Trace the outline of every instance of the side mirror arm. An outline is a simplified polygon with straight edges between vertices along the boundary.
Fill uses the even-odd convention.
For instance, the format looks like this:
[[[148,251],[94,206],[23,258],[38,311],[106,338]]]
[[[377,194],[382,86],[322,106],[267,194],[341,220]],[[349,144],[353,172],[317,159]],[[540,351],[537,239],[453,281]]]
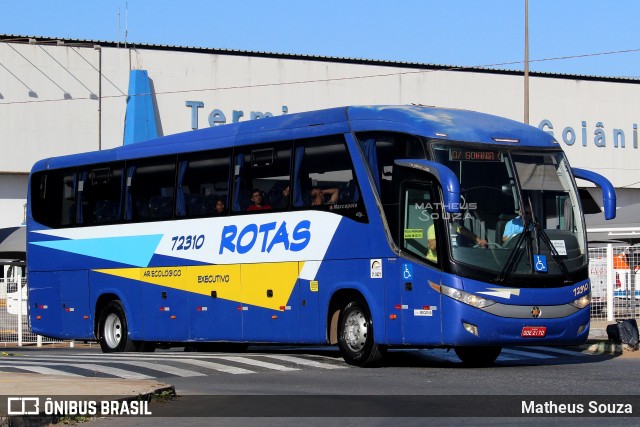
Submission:
[[[616,194],[615,189],[610,181],[603,176],[597,173],[583,169],[577,168],[572,168],[573,175],[576,178],[582,179],[593,183],[600,188],[602,191],[604,214],[606,220],[614,219],[616,216]]]
[[[461,213],[460,184],[457,177],[453,171],[444,165],[434,162],[426,160],[404,159],[396,159],[395,164],[399,166],[420,170],[428,173],[434,176],[438,181],[442,187],[443,195],[444,208],[447,213]]]

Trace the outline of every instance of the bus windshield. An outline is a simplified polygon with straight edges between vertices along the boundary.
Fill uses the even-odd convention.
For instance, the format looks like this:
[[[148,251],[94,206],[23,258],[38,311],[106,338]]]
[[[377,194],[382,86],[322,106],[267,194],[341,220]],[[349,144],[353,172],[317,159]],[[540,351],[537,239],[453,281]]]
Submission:
[[[461,209],[459,214],[449,214],[445,216],[449,230],[450,252],[453,261],[486,270],[496,274],[496,281],[500,282],[512,275],[539,273],[548,275],[561,275],[568,281],[571,273],[586,266],[585,233],[581,217],[578,194],[572,180],[569,166],[562,151],[531,152],[500,149],[480,149],[448,144],[433,145],[435,159],[455,172],[460,182],[461,192]]]

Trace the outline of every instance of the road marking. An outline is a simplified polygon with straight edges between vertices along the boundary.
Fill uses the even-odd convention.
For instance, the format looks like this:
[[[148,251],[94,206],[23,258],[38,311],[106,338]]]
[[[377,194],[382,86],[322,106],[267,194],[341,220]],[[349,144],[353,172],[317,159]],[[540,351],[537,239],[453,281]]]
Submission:
[[[51,355],[27,355],[11,358],[11,364],[0,364],[0,368],[12,368],[40,374],[55,375],[63,375],[71,377],[88,377],[86,375],[63,371],[63,367],[71,367],[105,374],[116,377],[134,379],[150,379],[155,378],[146,374],[135,372],[135,367],[181,377],[195,377],[208,376],[214,374],[185,368],[196,367],[229,374],[251,374],[259,371],[224,364],[225,361],[241,365],[247,365],[280,372],[297,371],[305,367],[321,369],[343,369],[349,366],[336,363],[336,359],[320,356],[321,361],[308,359],[298,355],[256,353],[237,355],[233,353],[211,354],[177,353],[175,352],[159,353],[92,353],[84,354],[66,353]],[[579,352],[560,348],[541,346],[518,346],[514,347],[504,347],[497,361],[519,361],[529,359],[552,359],[567,356],[589,356]],[[419,351],[425,356],[460,362],[454,352],[441,349]],[[270,359],[296,365],[291,367],[265,361],[263,359]],[[131,366],[132,370],[113,367],[112,364]],[[329,360],[335,364],[327,363],[321,359]],[[416,351],[407,348],[403,351]]]
[[[581,352],[568,350],[558,348],[548,347],[546,347],[522,346],[524,347],[517,347],[520,348],[526,348],[532,350],[548,351],[549,352],[567,355],[578,356],[587,356]]]
[[[309,366],[324,369],[343,369],[348,367],[346,366],[336,365],[332,365],[315,361],[297,357],[292,356],[280,355],[266,355],[266,354],[261,357],[266,357],[284,361],[296,364],[305,366]]]
[[[255,371],[214,362],[209,360],[226,360],[232,362],[255,366],[278,371],[295,371],[299,369],[239,356],[222,356],[218,355],[212,356],[207,355],[197,356],[198,359],[190,356],[175,354],[165,354],[160,357],[156,356],[144,355],[142,358],[148,361],[153,360],[164,361],[171,360],[172,362],[193,365],[231,374],[240,374],[257,373]],[[135,365],[164,372],[169,370],[158,369],[160,365],[139,361],[141,355],[123,354],[114,355],[110,354],[106,356],[101,354],[94,355],[72,356],[59,355],[43,356],[32,358],[29,360],[42,360],[41,364],[49,364],[46,360],[67,361],[87,361],[105,363],[114,363]],[[183,376],[188,376],[205,375],[182,369],[182,373],[176,375]]]
[[[505,347],[502,351],[502,353],[504,353],[516,355],[523,356],[531,358],[548,359],[556,358],[556,356],[554,356],[538,353],[537,353],[515,350],[511,348],[507,349]]]
[[[38,366],[27,366],[17,365],[11,364],[13,365],[0,365],[0,368],[12,368],[19,369],[40,374],[51,375],[77,377],[84,377],[78,374],[67,372],[62,370],[54,369],[46,367]]]
[[[441,350],[437,356],[448,361],[453,362],[460,362],[460,360],[457,356],[454,351],[451,351]],[[430,353],[432,351],[426,350]]]
[[[96,360],[96,358],[68,357],[58,355],[34,357],[27,360],[13,359],[14,365],[25,364],[29,365],[34,364],[40,365],[44,364],[52,366],[72,366],[87,369],[92,369],[96,371],[111,374],[118,371],[124,375],[126,371],[116,368],[104,367],[104,369],[94,369],[101,366],[94,363],[84,363],[83,360],[91,360],[91,362],[118,364],[127,364],[136,365],[150,369],[164,372],[164,368],[157,369],[166,365],[137,361],[131,357],[119,357],[115,358],[109,357],[104,360]],[[172,360],[176,363],[191,365],[232,374],[245,374],[256,373],[255,371],[208,361],[188,358],[175,358]],[[167,367],[180,373],[180,376],[207,376],[197,372],[179,368],[175,368],[167,365]],[[147,358],[147,360],[167,360],[160,358]],[[76,362],[82,363],[62,363],[63,361]],[[49,359],[57,360],[54,362],[48,362]],[[153,378],[145,375],[140,374],[147,378]],[[123,376],[121,375],[112,374],[118,376]]]
[[[104,360],[97,360],[93,357],[77,356],[79,357],[67,356],[53,355],[51,356],[29,358],[29,360],[42,360],[42,363],[46,363],[49,360],[55,360],[59,362],[64,361],[68,362],[87,361],[109,363],[116,363],[126,365],[130,365],[142,367],[148,369],[183,377],[207,376],[206,374],[176,367],[170,365],[140,361],[135,358],[119,358],[119,360],[110,360],[107,358]],[[161,357],[147,360],[164,360]]]
[[[461,362],[461,359],[457,355],[453,349],[449,351],[445,349],[430,349],[428,350],[423,350],[422,354],[436,359],[445,359],[445,360],[457,363]],[[507,361],[522,360],[520,359],[507,356],[501,353],[497,359],[503,361]]]
[[[153,379],[153,377],[139,373],[108,366],[94,364],[74,363],[72,364],[65,364],[66,366],[70,366],[82,369],[86,369],[111,375],[127,379]]]
[[[255,373],[257,372],[237,367],[230,366],[208,361],[192,359],[180,359],[176,362],[183,363],[198,366],[222,372],[233,374],[248,374]]]
[[[507,356],[501,355],[495,360],[506,361],[511,361],[524,360],[522,359],[514,358]]]
[[[206,374],[198,372],[185,369],[179,368],[164,364],[160,364],[148,362],[127,360],[119,363],[130,365],[142,367],[148,369],[170,374],[181,377],[188,377],[207,376]]]
[[[35,365],[39,366],[44,364],[48,366],[68,366],[91,371],[104,373],[110,375],[122,378],[131,379],[150,379],[154,378],[147,375],[112,367],[88,363],[65,363],[53,362],[53,363],[38,361],[12,360],[12,366],[18,368],[27,367],[31,368]]]
[[[217,359],[227,360],[233,362],[247,364],[252,366],[256,366],[274,370],[283,371],[296,371],[300,369],[296,368],[292,368],[284,366],[271,363],[248,358],[239,356],[216,356]]]

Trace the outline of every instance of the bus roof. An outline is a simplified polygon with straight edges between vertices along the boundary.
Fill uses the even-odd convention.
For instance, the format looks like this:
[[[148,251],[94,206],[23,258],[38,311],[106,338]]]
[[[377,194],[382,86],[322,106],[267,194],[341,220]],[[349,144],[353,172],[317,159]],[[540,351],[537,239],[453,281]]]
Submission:
[[[41,160],[34,165],[33,170],[38,170],[129,159],[252,144],[262,142],[283,140],[356,131],[382,131],[410,133],[427,137],[454,141],[498,145],[537,147],[560,147],[553,136],[537,128],[512,120],[487,114],[465,110],[406,105],[402,106],[353,106],[290,114],[217,126],[171,135],[101,151],[77,154]]]

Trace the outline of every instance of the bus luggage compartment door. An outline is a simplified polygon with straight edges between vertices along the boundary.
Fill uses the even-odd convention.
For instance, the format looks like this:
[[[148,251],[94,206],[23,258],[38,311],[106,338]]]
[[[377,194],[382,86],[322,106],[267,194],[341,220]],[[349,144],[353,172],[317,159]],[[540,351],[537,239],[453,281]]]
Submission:
[[[29,279],[29,295],[32,332],[40,334],[60,338],[87,339],[93,338],[93,318],[89,305],[88,274],[87,269],[77,271],[43,272],[31,272]]]
[[[190,339],[196,341],[242,341],[242,331],[243,313],[241,299],[241,290],[240,265],[218,265],[205,267],[190,267],[186,269],[197,271],[198,292],[193,292],[189,294],[190,326]]]
[[[187,306],[188,292],[172,288],[154,285],[145,285],[142,294],[148,317],[144,317],[144,332],[145,340],[168,341],[184,341],[188,339],[188,317]]]
[[[261,342],[295,342],[299,340],[300,332],[300,314],[298,277],[299,273],[299,267],[298,262],[279,262],[274,263],[243,264],[241,268],[243,312],[243,338],[248,341]]]

